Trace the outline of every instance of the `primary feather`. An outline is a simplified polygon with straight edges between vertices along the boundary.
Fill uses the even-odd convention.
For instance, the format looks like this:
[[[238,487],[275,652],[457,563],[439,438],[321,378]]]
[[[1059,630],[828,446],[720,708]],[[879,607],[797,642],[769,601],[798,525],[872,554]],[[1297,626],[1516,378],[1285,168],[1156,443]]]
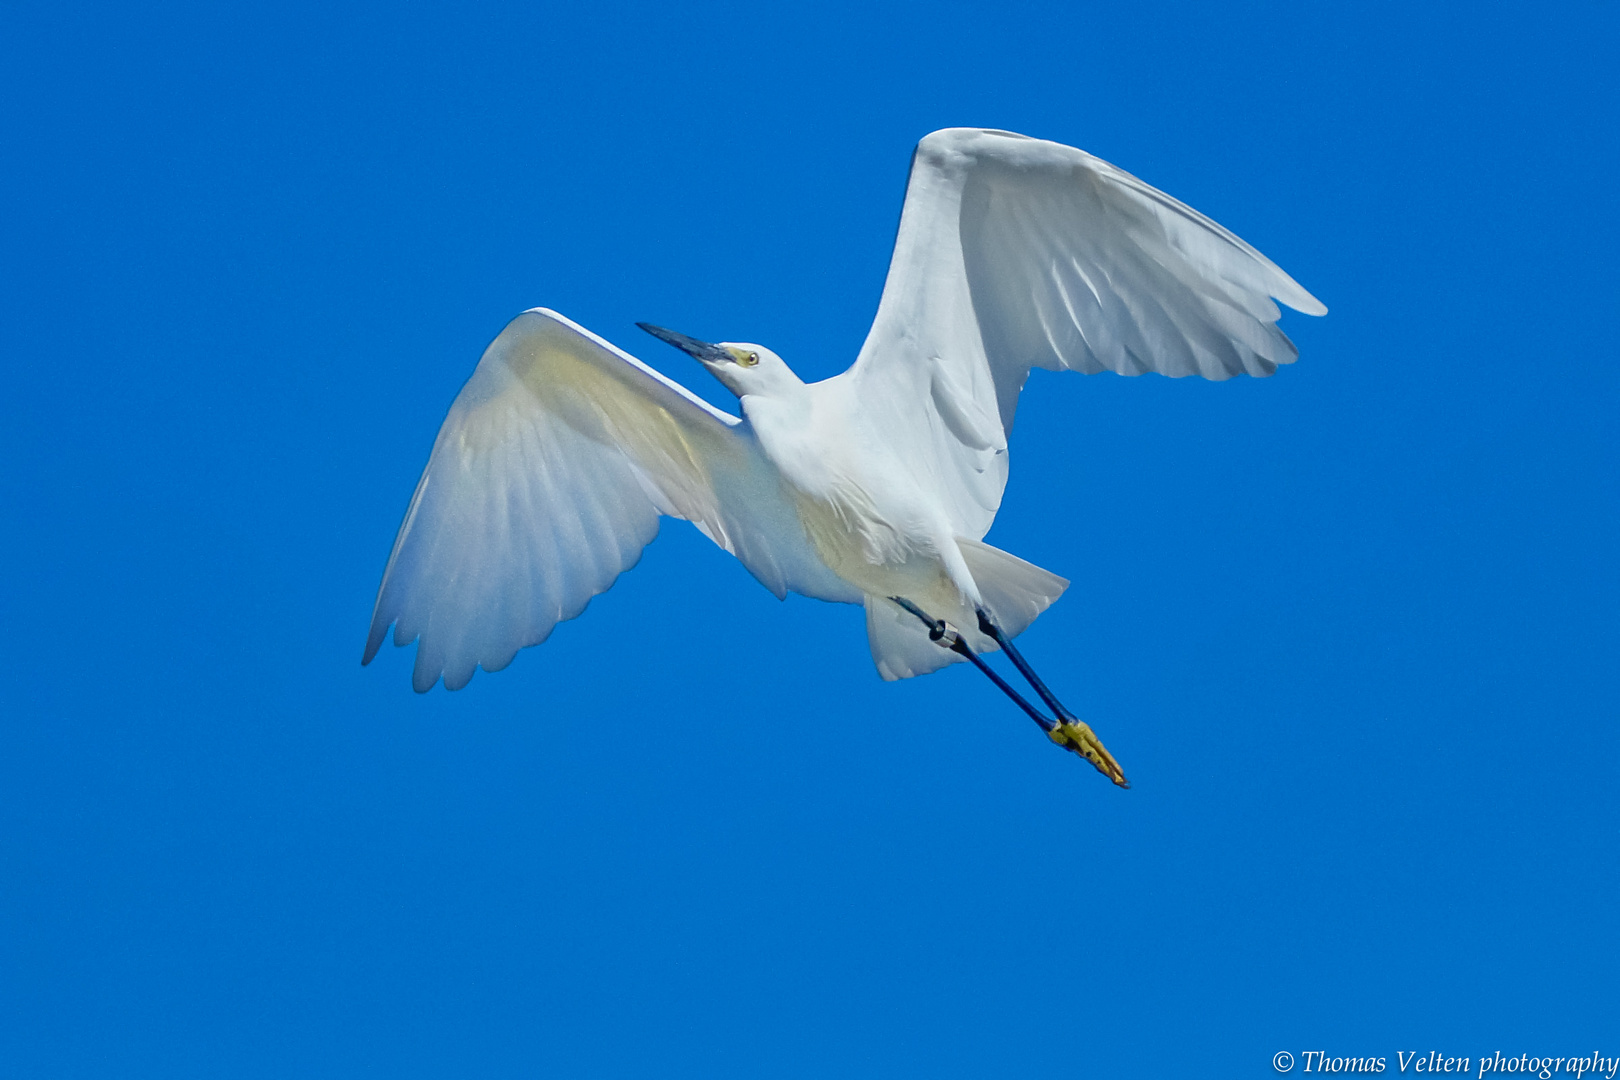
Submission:
[[[412,685],[426,691],[441,675],[450,690],[464,686],[479,665],[491,671],[507,666],[519,648],[543,642],[558,622],[573,618],[636,562],[656,533],[660,514],[692,521],[780,597],[789,590],[847,600],[850,593],[817,562],[772,469],[746,425],[555,312],[537,308],[515,318],[492,343],[450,409],[396,539],[378,596],[364,659],[373,659],[392,622],[397,645],[419,640]]]

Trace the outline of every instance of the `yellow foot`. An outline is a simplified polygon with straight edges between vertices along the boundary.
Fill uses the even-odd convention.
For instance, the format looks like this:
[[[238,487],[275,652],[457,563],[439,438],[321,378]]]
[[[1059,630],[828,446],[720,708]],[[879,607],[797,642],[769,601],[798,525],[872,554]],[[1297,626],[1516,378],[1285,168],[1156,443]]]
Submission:
[[[1059,720],[1054,728],[1047,733],[1049,739],[1058,745],[1080,755],[1116,785],[1126,789],[1130,786],[1120,767],[1111,754],[1106,750],[1086,723],[1076,720],[1069,721]]]

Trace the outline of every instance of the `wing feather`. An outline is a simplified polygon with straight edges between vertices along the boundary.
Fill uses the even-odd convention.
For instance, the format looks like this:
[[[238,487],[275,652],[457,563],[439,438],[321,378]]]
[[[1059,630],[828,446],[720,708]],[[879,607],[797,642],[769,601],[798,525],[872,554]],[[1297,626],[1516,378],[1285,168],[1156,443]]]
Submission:
[[[691,520],[780,597],[790,589],[829,599],[850,600],[849,591],[815,557],[793,510],[746,423],[719,410],[557,313],[537,308],[518,316],[496,338],[450,409],[399,532],[379,590],[363,662],[371,662],[393,625],[396,645],[418,642],[412,685],[423,692],[441,678],[449,689],[464,687],[479,666],[491,671],[507,666],[520,648],[543,642],[559,622],[573,618],[639,559],[664,514]]]
[[[997,510],[1006,479],[1005,439],[1013,424],[1018,396],[1031,368],[1224,379],[1240,374],[1266,376],[1298,357],[1296,347],[1275,325],[1281,313],[1273,298],[1303,313],[1325,315],[1326,308],[1265,256],[1217,223],[1117,167],[1072,147],[1004,132],[953,128],[924,137],[915,154],[893,258],[878,314],[851,375],[863,400],[916,402],[924,406],[890,419],[944,468],[934,468],[942,504],[953,507],[953,524],[964,537],[983,537]]]

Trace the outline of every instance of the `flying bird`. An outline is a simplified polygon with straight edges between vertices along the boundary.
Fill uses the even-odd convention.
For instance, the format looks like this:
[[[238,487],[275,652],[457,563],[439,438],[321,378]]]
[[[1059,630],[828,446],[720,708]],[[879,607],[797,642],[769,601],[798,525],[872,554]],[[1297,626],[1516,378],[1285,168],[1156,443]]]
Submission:
[[[539,307],[520,314],[494,339],[448,412],[397,536],[380,585],[363,662],[370,663],[392,627],[396,645],[418,642],[412,686],[462,688],[478,667],[498,671],[522,648],[540,643],[637,562],[664,515],[690,521],[771,591],[863,606],[871,655],[884,680],[905,679],[961,661],[976,664],[1060,746],[1082,756],[1117,785],[1128,786],[1123,771],[1088,726],[1062,705],[1012,643],[1067,587],[1066,579],[983,542],[998,510],[1008,475],[1007,443],[1020,393],[1031,368],[1201,377],[1266,376],[1298,357],[1273,299],[1308,315],[1326,314],[1322,304],[1261,253],[1204,215],[1101,159],[1069,146],[996,130],[948,129],[925,136],[914,152],[895,248],[875,321],[852,367],[825,381],[806,383],[773,350],[754,343],[712,343],[642,322],[641,329],[692,356],[738,398],[741,416],[722,411],[559,313]],[[984,661],[983,653],[1004,651],[1046,709],[1031,703]]]

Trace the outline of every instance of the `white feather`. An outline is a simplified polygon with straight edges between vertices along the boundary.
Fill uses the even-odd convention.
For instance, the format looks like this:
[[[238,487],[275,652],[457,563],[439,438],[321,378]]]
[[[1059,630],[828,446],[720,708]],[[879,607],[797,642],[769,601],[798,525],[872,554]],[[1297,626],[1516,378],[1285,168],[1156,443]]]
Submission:
[[[1323,315],[1326,308],[1259,252],[1205,216],[1108,163],[1072,147],[1004,132],[951,128],[925,137],[916,148],[894,254],[876,319],[852,371],[864,401],[927,404],[928,408],[893,409],[894,442],[940,462],[933,496],[948,509],[957,532],[976,540],[986,534],[1000,503],[1007,475],[1005,439],[1012,427],[1018,396],[1031,368],[1227,379],[1235,374],[1269,375],[1298,354],[1275,324],[1280,314],[1272,296],[1305,313]]]
[[[507,666],[518,649],[544,641],[558,622],[573,618],[637,561],[665,514],[693,521],[779,597],[791,591],[838,600],[860,600],[819,563],[777,478],[747,426],[553,311],[534,309],[515,318],[492,343],[449,411],[397,538],[376,601],[364,661],[371,661],[393,623],[395,644],[419,643],[412,685],[426,691],[441,676],[451,690],[465,685],[478,666],[491,671]]]

